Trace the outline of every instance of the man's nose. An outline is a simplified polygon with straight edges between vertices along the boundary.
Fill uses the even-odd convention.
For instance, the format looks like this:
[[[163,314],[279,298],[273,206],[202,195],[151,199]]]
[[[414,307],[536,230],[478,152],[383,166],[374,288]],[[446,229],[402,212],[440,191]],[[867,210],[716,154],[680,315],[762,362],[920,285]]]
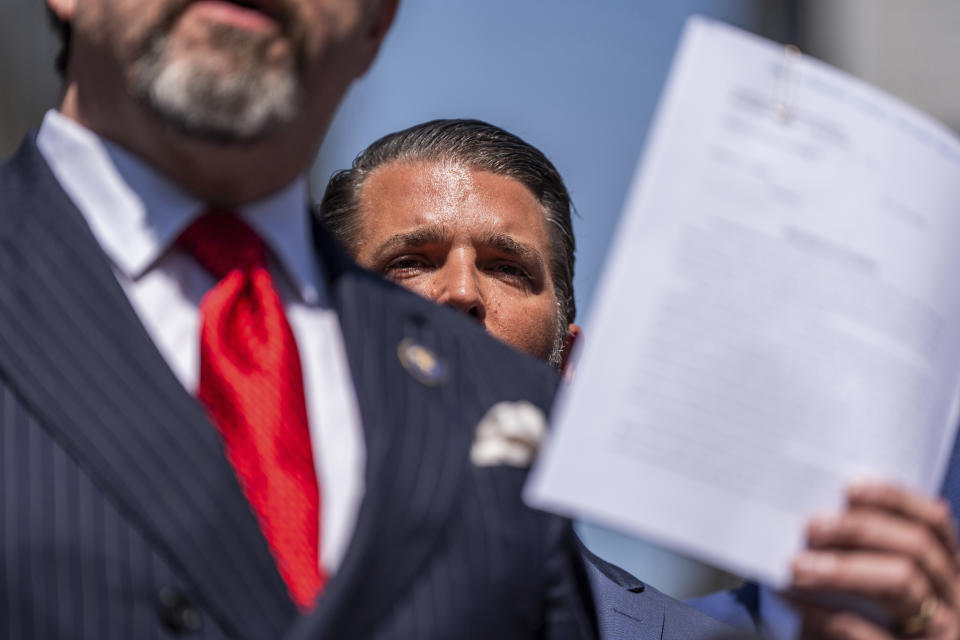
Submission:
[[[441,270],[442,284],[443,290],[437,302],[450,306],[474,318],[482,323],[486,314],[481,275],[472,260],[462,256],[448,260]]]

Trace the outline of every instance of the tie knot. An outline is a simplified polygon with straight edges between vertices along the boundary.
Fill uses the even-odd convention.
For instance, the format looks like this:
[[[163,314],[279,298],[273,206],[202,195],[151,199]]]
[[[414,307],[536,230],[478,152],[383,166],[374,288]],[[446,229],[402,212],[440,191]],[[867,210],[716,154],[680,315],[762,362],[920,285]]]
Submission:
[[[219,280],[235,269],[244,269],[263,265],[265,261],[265,248],[262,240],[255,231],[236,215],[223,212],[216,211],[205,213],[195,220],[181,235],[178,242],[185,249],[192,253],[198,262]]]

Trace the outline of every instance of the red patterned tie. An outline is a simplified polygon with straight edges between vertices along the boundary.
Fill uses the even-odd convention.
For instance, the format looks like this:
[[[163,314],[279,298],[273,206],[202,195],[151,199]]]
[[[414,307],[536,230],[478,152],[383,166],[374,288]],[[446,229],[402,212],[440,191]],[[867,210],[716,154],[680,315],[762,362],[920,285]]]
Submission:
[[[180,244],[220,281],[201,300],[200,379],[197,394],[223,438],[227,454],[272,551],[279,570],[294,601],[304,610],[312,607],[324,581],[318,562],[319,526],[319,495],[310,443],[300,362],[294,337],[265,262],[265,246],[255,232],[236,216],[224,213],[207,213],[197,220],[181,235]]]

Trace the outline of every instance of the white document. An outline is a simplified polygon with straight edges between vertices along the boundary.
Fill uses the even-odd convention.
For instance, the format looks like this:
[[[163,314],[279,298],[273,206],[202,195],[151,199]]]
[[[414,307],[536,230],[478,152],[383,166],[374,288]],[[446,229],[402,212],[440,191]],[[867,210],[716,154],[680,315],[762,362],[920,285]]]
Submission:
[[[818,61],[720,23],[694,17],[683,36],[642,163],[633,184],[577,361],[576,377],[557,402],[554,428],[527,485],[527,500],[535,506],[615,526],[732,571],[781,587],[789,581],[789,561],[804,545],[804,526],[811,515],[840,510],[847,482],[863,478],[888,479],[932,494],[938,489],[953,441],[954,403],[960,379],[960,142],[944,127],[905,104]]]

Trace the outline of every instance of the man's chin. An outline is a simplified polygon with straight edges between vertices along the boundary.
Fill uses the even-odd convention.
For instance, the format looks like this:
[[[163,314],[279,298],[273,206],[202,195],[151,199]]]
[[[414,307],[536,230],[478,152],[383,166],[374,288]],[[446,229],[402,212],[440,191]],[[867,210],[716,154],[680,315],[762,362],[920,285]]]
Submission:
[[[155,30],[129,69],[128,86],[150,111],[177,131],[192,138],[218,144],[249,144],[260,140],[293,121],[299,109],[300,93],[299,67],[293,39],[281,37],[275,32],[259,33],[222,24],[205,23],[196,16],[188,20],[192,7],[207,3],[193,3],[167,27]]]
[[[292,72],[281,70],[256,70],[222,71],[213,66],[186,59],[142,71],[141,77],[135,80],[136,92],[152,112],[180,133],[195,139],[217,144],[251,144],[263,139],[292,121],[297,114],[299,103],[299,85]]]

